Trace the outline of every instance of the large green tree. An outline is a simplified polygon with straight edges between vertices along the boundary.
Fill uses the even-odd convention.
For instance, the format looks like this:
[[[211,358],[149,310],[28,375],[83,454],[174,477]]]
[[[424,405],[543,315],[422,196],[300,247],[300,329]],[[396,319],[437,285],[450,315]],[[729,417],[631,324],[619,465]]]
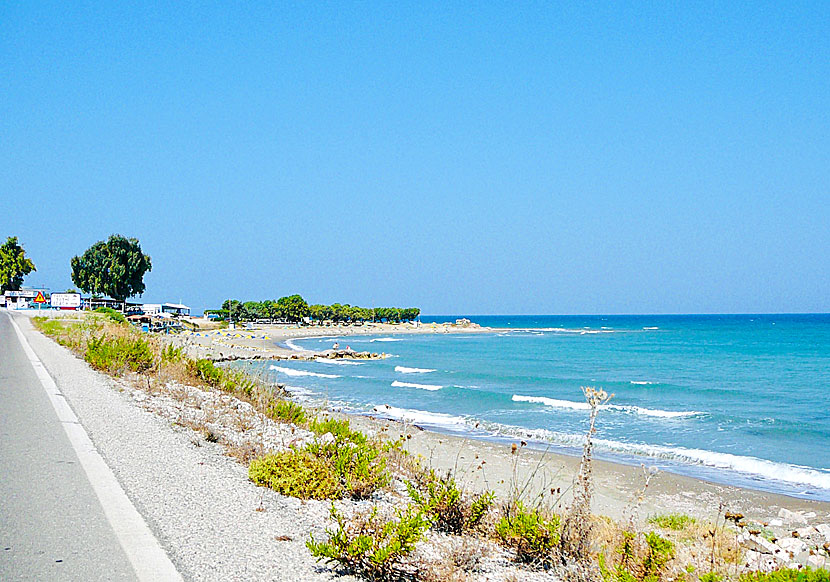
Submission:
[[[121,301],[129,297],[143,293],[145,289],[143,276],[152,269],[150,257],[143,253],[138,240],[115,234],[105,241],[99,241],[85,251],[83,255],[71,258],[72,282],[85,292],[106,295]]]
[[[22,284],[24,277],[36,269],[34,264],[30,259],[26,257],[24,249],[19,245],[17,237],[8,237],[7,241],[0,247],[0,294],[8,290],[19,290]]]

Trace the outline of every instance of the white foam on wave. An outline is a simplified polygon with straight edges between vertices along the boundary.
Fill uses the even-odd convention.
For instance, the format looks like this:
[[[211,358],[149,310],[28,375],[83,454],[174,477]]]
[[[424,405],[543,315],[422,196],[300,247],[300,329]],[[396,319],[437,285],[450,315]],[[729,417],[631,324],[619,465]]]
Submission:
[[[340,378],[340,375],[319,373],[302,370],[297,370],[280,366],[272,365],[271,364],[270,369],[284,374],[288,376],[298,377],[303,376],[327,378]]]
[[[435,369],[430,369],[411,367],[397,366],[394,368],[395,372],[406,374],[422,373],[426,373],[435,372]]]
[[[634,380],[630,381],[630,384],[637,385],[652,385],[653,383],[654,382],[646,381],[632,381]]]
[[[666,418],[675,418],[695,416],[702,414],[696,411],[670,411],[644,408],[636,406],[624,405],[603,404],[598,406],[600,410],[615,410],[648,416]],[[541,397],[528,396],[513,394],[512,400],[518,402],[526,402],[543,404],[550,407],[577,410],[590,410],[590,405],[586,402],[579,402]]]
[[[412,409],[406,409],[394,407],[387,405],[374,406],[373,411],[386,417],[392,419],[417,424],[423,424],[452,429],[457,430],[461,428],[468,428],[467,421],[463,417],[442,413],[436,413]]]
[[[391,387],[404,387],[415,388],[434,391],[439,390],[443,388],[443,386],[439,385],[422,384],[414,383],[401,382],[396,380],[392,382]]]
[[[385,338],[378,338],[372,339],[371,338],[370,343],[379,342],[397,342],[402,341],[401,339],[384,337]]]
[[[594,439],[593,443],[599,450],[639,457],[646,457],[672,461],[690,465],[706,467],[714,469],[732,471],[752,476],[798,485],[805,485],[830,490],[830,471],[822,470],[747,456],[696,449],[636,443],[626,443],[602,439]],[[524,437],[568,446],[581,447],[584,440],[584,435],[560,433],[543,429],[529,431],[511,427],[505,432],[509,434],[516,433]]]
[[[319,358],[315,358],[315,362],[319,363],[337,365],[361,365],[361,363],[348,360],[341,359]]]
[[[657,330],[660,328],[655,326],[654,326],[652,327],[644,327],[641,329],[646,330]]]
[[[291,350],[305,352],[310,351],[295,344],[293,339],[289,339],[285,341],[285,345],[291,349]]]

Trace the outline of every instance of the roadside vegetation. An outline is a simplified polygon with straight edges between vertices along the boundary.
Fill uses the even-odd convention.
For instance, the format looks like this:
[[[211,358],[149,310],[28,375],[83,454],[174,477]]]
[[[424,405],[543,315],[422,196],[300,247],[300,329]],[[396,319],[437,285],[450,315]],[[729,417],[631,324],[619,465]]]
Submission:
[[[314,558],[373,582],[400,580],[455,582],[474,581],[486,563],[499,563],[508,580],[545,577],[566,581],[605,582],[830,582],[828,570],[782,569],[766,573],[748,573],[737,540],[740,516],[721,510],[716,524],[678,513],[649,516],[643,525],[637,515],[654,473],[644,470],[642,487],[625,511],[626,519],[615,521],[592,514],[593,478],[593,440],[597,413],[610,396],[599,390],[585,388],[585,399],[591,408],[580,467],[564,505],[562,493],[530,491],[527,482],[510,483],[510,496],[499,498],[491,491],[469,491],[454,472],[438,472],[407,452],[406,438],[391,438],[381,431],[370,435],[354,429],[349,421],[307,408],[286,398],[280,388],[255,375],[188,356],[183,349],[141,333],[107,311],[64,318],[32,318],[36,327],[94,367],[113,376],[130,378],[150,393],[183,385],[237,399],[297,437],[272,451],[260,446],[241,450],[205,426],[191,426],[209,442],[218,442],[247,466],[251,482],[301,500],[320,500],[330,504],[331,525],[322,536],[311,536],[305,544]],[[523,447],[513,445],[513,456],[517,464]]]

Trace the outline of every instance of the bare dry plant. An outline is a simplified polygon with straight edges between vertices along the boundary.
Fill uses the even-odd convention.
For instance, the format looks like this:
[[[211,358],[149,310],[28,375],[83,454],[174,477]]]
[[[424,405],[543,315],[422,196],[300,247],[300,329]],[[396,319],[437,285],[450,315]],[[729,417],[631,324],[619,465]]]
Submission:
[[[609,396],[604,390],[591,387],[583,387],[583,392],[590,407],[589,425],[585,435],[583,447],[583,452],[578,473],[575,479],[573,499],[572,503],[564,518],[560,540],[560,551],[564,561],[570,560],[582,565],[586,565],[590,562],[591,554],[590,547],[593,522],[591,518],[591,502],[593,491],[592,469],[593,451],[593,437],[596,431],[596,421],[600,406],[606,403],[613,395]]]

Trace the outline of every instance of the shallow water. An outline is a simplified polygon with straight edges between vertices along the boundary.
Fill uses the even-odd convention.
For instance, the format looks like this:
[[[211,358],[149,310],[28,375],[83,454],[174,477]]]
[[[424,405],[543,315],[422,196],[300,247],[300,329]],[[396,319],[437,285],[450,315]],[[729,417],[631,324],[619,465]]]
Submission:
[[[469,317],[480,325],[504,328],[488,334],[441,334],[308,339],[293,341],[298,348],[326,349],[336,340],[357,350],[384,351],[395,356],[386,360],[355,363],[281,361],[264,363],[275,380],[301,389],[299,395],[358,412],[408,420],[430,428],[497,439],[524,438],[539,446],[551,445],[563,452],[578,454],[588,415],[581,386],[597,386],[615,395],[598,414],[597,450],[601,457],[628,463],[644,463],[691,476],[807,498],[830,500],[830,315],[743,315],[739,316],[530,316]],[[434,320],[455,321],[455,316]]]

